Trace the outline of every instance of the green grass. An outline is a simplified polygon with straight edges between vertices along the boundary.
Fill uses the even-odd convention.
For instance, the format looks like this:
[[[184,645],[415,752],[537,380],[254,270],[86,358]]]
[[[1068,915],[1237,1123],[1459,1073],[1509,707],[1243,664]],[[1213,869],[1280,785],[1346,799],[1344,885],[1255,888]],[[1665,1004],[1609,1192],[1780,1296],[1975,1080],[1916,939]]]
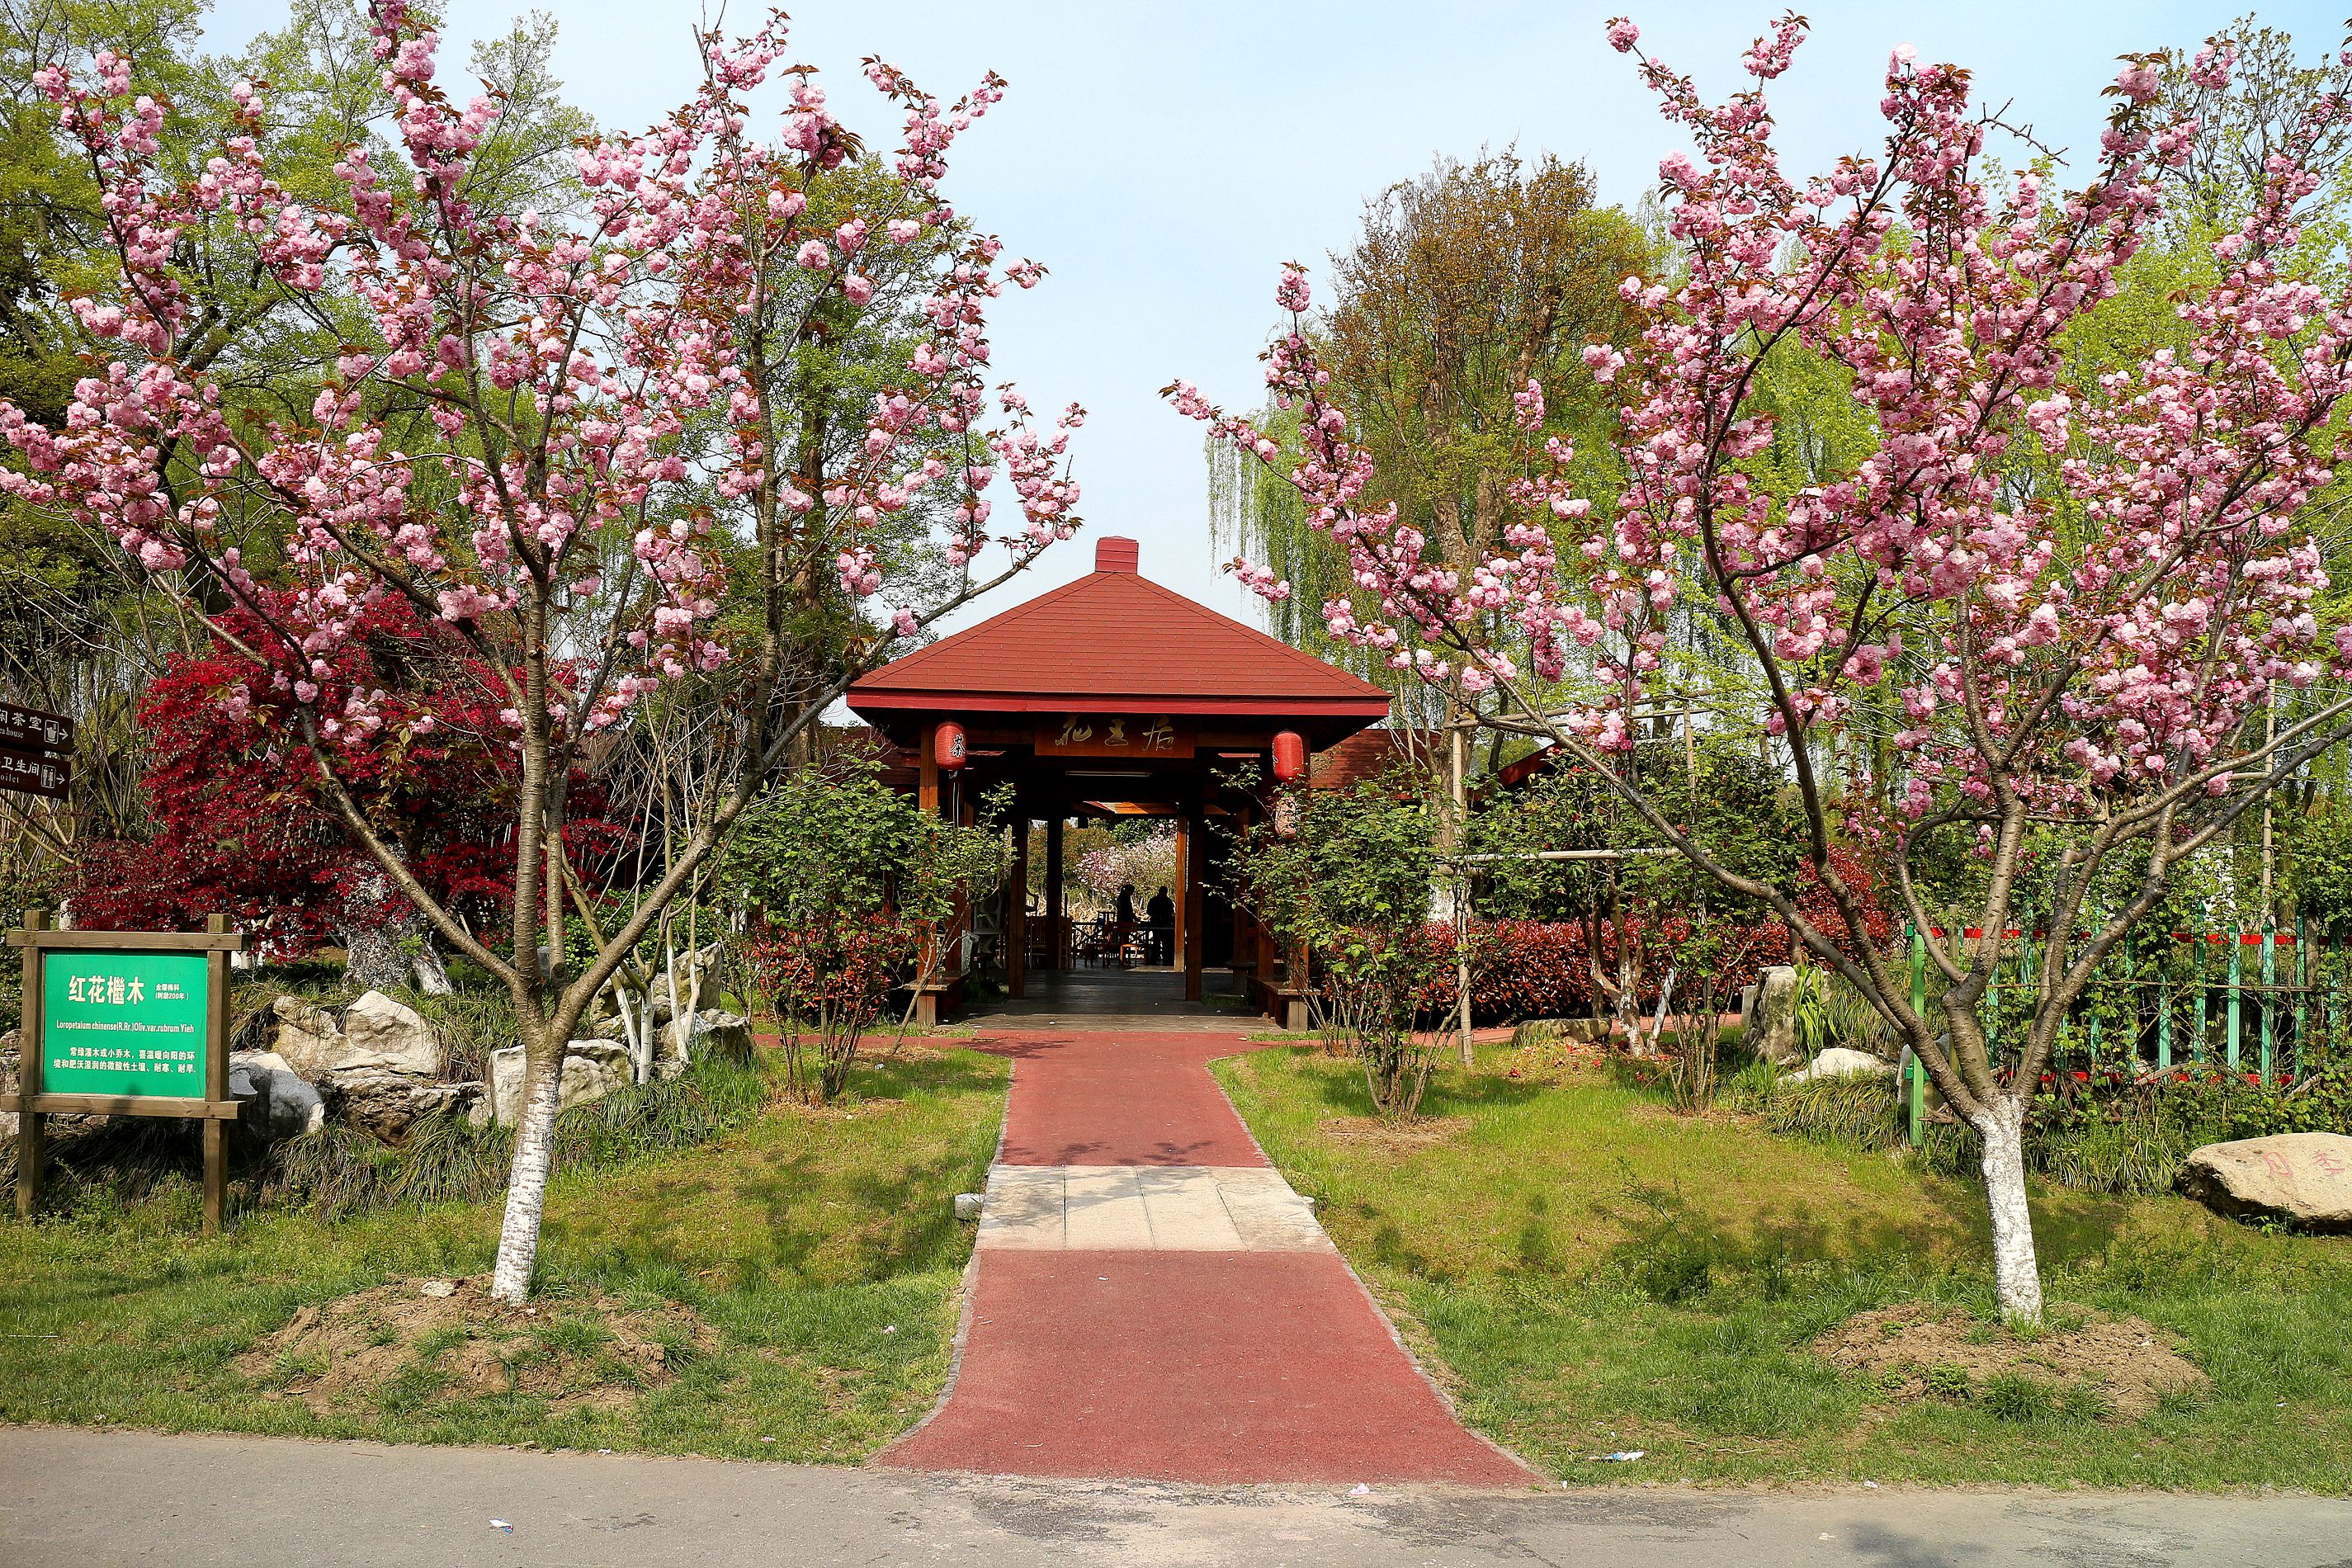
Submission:
[[[1675,1118],[1654,1090],[1574,1070],[1552,1082],[1505,1077],[1512,1052],[1482,1048],[1478,1070],[1441,1069],[1423,1111],[1459,1122],[1443,1142],[1409,1145],[1326,1135],[1323,1122],[1370,1113],[1356,1064],[1279,1047],[1225,1061],[1215,1069],[1268,1153],[1303,1193],[1475,1425],[1559,1476],[1586,1480],[1837,1481],[2352,1489],[2352,1240],[2273,1234],[2221,1220],[2178,1197],[2106,1197],[2042,1184],[2033,1194],[2046,1288],[2053,1301],[2143,1317],[2177,1335],[2213,1385],[2135,1423],[2110,1419],[2096,1400],[1999,1382],[1963,1395],[1900,1405],[1810,1353],[1809,1342],[1858,1311],[1916,1298],[1949,1301],[1992,1318],[1985,1223],[1977,1188],[1927,1169],[1916,1155],[1774,1134],[1755,1117]],[[1595,1455],[1646,1448],[1638,1465],[1594,1463]]]
[[[689,1359],[675,1380],[614,1407],[551,1412],[545,1401],[517,1395],[453,1397],[425,1368],[358,1405],[316,1415],[298,1400],[269,1401],[232,1363],[298,1310],[400,1277],[479,1275],[491,1263],[499,1217],[495,1202],[380,1208],[333,1223],[282,1207],[247,1215],[220,1238],[197,1237],[195,1191],[169,1182],[138,1203],[91,1194],[74,1211],[33,1226],[0,1223],[0,1419],[358,1437],[403,1442],[497,1443],[833,1461],[859,1460],[924,1413],[947,1373],[970,1229],[951,1220],[950,1195],[980,1187],[998,1131],[1006,1072],[1000,1058],[953,1048],[858,1068],[847,1107],[815,1114],[779,1107],[699,1146],[559,1176],[550,1199],[541,1258],[541,1292],[558,1300],[600,1290],[635,1307],[683,1303],[717,1331],[714,1350]]]

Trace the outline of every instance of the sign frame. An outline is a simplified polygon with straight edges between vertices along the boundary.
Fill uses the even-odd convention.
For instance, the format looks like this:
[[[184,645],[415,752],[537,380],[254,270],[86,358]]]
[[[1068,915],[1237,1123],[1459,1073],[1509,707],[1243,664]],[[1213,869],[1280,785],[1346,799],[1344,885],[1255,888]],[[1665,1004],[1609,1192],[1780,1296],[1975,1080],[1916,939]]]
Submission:
[[[23,950],[23,1003],[19,1036],[19,1089],[0,1097],[0,1110],[18,1115],[16,1197],[18,1217],[30,1220],[37,1208],[46,1152],[46,1116],[52,1114],[93,1114],[172,1117],[204,1121],[204,1232],[210,1235],[221,1228],[226,1201],[226,1125],[242,1115],[243,1103],[227,1093],[230,955],[246,951],[246,935],[230,931],[227,915],[212,914],[199,932],[63,931],[53,928],[46,911],[27,911],[23,928],[6,932],[6,945]],[[44,1088],[47,967],[52,954],[124,955],[161,952],[203,953],[207,987],[200,1051],[205,1089],[200,1096],[158,1096],[47,1092]]]

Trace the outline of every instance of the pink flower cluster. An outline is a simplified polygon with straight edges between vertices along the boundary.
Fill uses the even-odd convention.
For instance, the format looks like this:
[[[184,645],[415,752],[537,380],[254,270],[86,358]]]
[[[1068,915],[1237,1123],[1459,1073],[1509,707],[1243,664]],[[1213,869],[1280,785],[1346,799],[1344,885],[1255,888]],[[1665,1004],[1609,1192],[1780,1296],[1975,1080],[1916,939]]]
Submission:
[[[749,95],[784,58],[781,21],[743,39],[702,34],[705,86],[689,105],[643,135],[587,141],[575,154],[587,205],[576,220],[478,207],[472,164],[501,110],[487,94],[458,105],[435,81],[436,37],[397,0],[373,0],[373,43],[400,169],[354,145],[335,162],[345,211],[306,207],[268,174],[270,132],[255,89],[236,87],[236,132],[193,179],[173,180],[159,163],[162,106],[133,92],[127,61],[101,54],[89,80],[53,66],[35,78],[97,170],[120,285],[74,303],[79,324],[117,357],[79,384],[57,430],[0,403],[0,436],[24,454],[26,471],[0,470],[0,489],[100,524],[152,572],[205,563],[275,638],[247,650],[299,704],[320,702],[329,660],[378,595],[395,595],[459,630],[501,671],[527,647],[563,646],[580,669],[549,684],[549,718],[572,735],[614,723],[659,683],[718,668],[730,655],[713,630],[725,586],[712,510],[695,501],[699,480],[757,519],[781,518],[839,544],[845,587],[862,597],[884,586],[862,536],[935,483],[957,487],[950,548],[961,560],[991,543],[982,490],[1003,464],[1025,522],[1003,542],[1020,562],[1077,525],[1066,459],[1075,407],[1050,435],[1034,430],[1017,394],[994,395],[1005,421],[992,426],[983,302],[1043,273],[1034,262],[996,268],[999,241],[971,233],[937,195],[950,143],[1002,96],[999,78],[945,105],[875,60],[866,72],[904,110],[905,144],[857,213],[809,227],[811,183],[857,153],[809,72],[794,68],[774,142],[748,139]],[[307,422],[281,418],[258,430],[223,416],[224,389],[199,362],[199,283],[180,256],[184,236],[226,219],[281,288],[369,330],[328,367]],[[767,442],[782,418],[757,369],[764,333],[806,330],[814,290],[850,310],[887,309],[921,322],[900,384],[877,395],[856,459],[811,496],[795,487]],[[228,510],[274,519],[292,593],[264,593],[235,550],[216,546],[217,520]],[[727,447],[713,471],[681,439],[704,410],[724,419]],[[329,735],[372,728],[371,699],[357,693],[320,726]],[[920,624],[904,610],[882,618],[902,636]],[[536,721],[518,689],[507,721]]]
[[[2159,174],[2190,149],[2196,121],[2159,110],[2158,75],[2145,59],[2126,63],[2093,176],[2074,192],[2027,173],[1998,187],[1981,168],[1987,121],[1971,109],[1968,74],[1898,49],[1884,79],[1885,151],[1799,184],[1782,174],[1763,85],[1785,71],[1806,25],[1788,16],[1743,57],[1752,85],[1718,105],[1646,57],[1641,72],[1694,145],[1659,168],[1678,282],[1626,279],[1622,292],[1650,323],[1631,349],[1594,343],[1582,355],[1594,381],[1619,388],[1626,483],[1605,498],[1571,494],[1570,449],[1554,439],[1549,469],[1517,488],[1507,550],[1466,571],[1444,563],[1396,508],[1365,503],[1374,477],[1297,322],[1266,353],[1273,400],[1303,415],[1297,454],[1180,382],[1167,391],[1176,407],[1297,486],[1311,523],[1344,544],[1356,591],[1324,607],[1332,634],[1474,693],[1503,684],[1527,716],[1556,715],[1563,736],[1600,752],[1631,748],[1630,712],[1663,682],[1669,636],[1679,618],[1708,616],[1749,649],[1771,698],[1765,722],[1776,732],[1840,728],[1864,689],[1883,688],[1909,720],[1898,736],[1913,816],[2000,797],[2041,812],[2100,814],[2116,790],[2227,790],[2251,747],[2244,725],[2277,689],[2306,688],[2352,661],[2352,629],[2326,617],[2327,578],[2300,511],[2332,474],[2326,431],[2352,389],[2352,296],[2326,291],[2291,259],[2320,170],[2310,154],[2348,106],[2321,97],[2279,149],[2244,222],[2211,246],[2219,279],[2179,304],[2186,343],[2094,376],[2069,367],[2066,330],[2118,292],[2121,271],[2160,214]],[[1877,433],[1858,464],[1783,491],[1757,477],[1779,430],[1755,367],[1784,343],[1841,368]],[[2226,85],[2231,58],[2217,47],[2190,68],[2209,91]],[[1306,307],[1306,279],[1286,266],[1276,299],[1295,316]],[[1243,581],[1271,598],[1289,591],[1273,574],[1235,563]],[[1542,387],[1515,396],[1522,424],[1542,424]],[[1507,646],[1521,651],[1549,690],[1523,689]],[[1639,58],[1637,28],[1620,18],[1607,41]]]

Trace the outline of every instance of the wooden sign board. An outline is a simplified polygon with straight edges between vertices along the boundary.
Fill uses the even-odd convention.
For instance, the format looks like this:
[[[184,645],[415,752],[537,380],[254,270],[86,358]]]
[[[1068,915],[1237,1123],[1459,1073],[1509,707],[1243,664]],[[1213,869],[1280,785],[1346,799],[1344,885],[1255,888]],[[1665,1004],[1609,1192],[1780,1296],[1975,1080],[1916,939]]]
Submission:
[[[66,796],[70,782],[70,760],[66,754],[55,752],[30,753],[9,750],[0,750],[0,789],[59,800]]]
[[[225,1123],[242,1112],[227,1089],[229,955],[244,949],[245,937],[228,931],[226,916],[209,916],[205,932],[56,931],[37,910],[6,941],[24,951],[19,1091],[0,1097],[0,1110],[18,1114],[17,1210],[29,1219],[37,1208],[48,1113],[181,1117],[204,1120],[204,1215],[206,1232],[219,1229],[226,1198]]]
[[[0,701],[0,748],[34,752],[71,751],[73,743],[73,721],[64,716],[14,703]]]
[[[1181,760],[1194,756],[1195,736],[1192,725],[1180,725],[1162,716],[1116,714],[1068,714],[1038,725],[1034,736],[1034,753],[1041,758],[1150,760]]]

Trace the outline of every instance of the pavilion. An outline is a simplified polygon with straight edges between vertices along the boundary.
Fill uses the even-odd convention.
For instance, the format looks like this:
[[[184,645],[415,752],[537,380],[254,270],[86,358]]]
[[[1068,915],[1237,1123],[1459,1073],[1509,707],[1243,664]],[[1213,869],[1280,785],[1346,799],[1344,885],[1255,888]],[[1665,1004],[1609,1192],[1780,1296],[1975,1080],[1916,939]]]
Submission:
[[[1174,943],[1188,1002],[1202,998],[1204,967],[1229,966],[1257,1006],[1276,1012],[1286,967],[1264,929],[1218,893],[1213,864],[1224,838],[1207,830],[1213,818],[1236,827],[1263,816],[1277,734],[1295,733],[1307,753],[1322,753],[1387,717],[1389,696],[1372,684],[1143,578],[1134,539],[1101,537],[1093,573],[902,658],[854,683],[846,703],[910,760],[923,808],[970,821],[981,798],[1009,784],[1016,860],[998,926],[1008,992],[1022,998],[1036,971],[1068,971],[1075,958],[1064,903],[1063,828],[1069,820],[1143,816],[1173,819],[1181,879]],[[1045,823],[1045,910],[1036,918],[1026,908],[1029,826]],[[961,1004],[961,974],[951,974],[917,1003],[926,1021]],[[1254,771],[1255,789],[1241,787],[1234,775]]]

